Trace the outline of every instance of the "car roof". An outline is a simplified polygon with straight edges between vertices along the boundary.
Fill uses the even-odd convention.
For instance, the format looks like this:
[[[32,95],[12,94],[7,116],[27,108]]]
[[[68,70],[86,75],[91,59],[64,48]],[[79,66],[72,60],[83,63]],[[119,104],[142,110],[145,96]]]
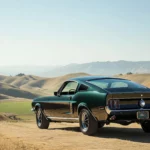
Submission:
[[[108,77],[104,76],[84,76],[82,77],[71,78],[70,80],[81,81],[86,81],[100,79],[118,79],[125,80],[121,78]]]

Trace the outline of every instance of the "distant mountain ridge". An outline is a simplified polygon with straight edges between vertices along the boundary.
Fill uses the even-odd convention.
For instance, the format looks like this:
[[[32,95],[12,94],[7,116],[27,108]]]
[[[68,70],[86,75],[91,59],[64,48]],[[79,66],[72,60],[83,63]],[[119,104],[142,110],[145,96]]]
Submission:
[[[59,76],[67,74],[80,72],[84,72],[88,74],[101,75],[109,75],[126,74],[127,72],[138,73],[150,73],[150,61],[139,61],[135,62],[129,61],[114,61],[112,62],[109,61],[105,62],[95,62],[80,64],[70,64],[68,65],[55,68],[54,68],[50,71],[45,72],[43,75],[48,76]]]
[[[87,63],[80,64],[76,64],[74,63],[63,66],[32,66],[28,67],[26,66],[12,67],[14,66],[6,67],[1,67],[0,65],[0,74],[9,75],[15,75],[18,73],[33,74],[38,76],[49,77],[53,77],[60,76],[72,73],[84,72],[84,73],[96,75],[109,75],[126,74],[127,72],[138,73],[150,73],[150,61],[126,61],[122,60],[120,61],[113,61],[99,62],[99,61]]]

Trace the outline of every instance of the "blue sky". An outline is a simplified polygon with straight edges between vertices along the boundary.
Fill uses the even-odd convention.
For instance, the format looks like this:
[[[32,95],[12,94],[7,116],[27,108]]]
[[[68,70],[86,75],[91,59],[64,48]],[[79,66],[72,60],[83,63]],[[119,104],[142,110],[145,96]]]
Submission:
[[[0,65],[63,65],[71,63],[83,63],[95,61],[106,61],[129,60],[135,61],[144,60],[149,60],[150,50],[150,0],[54,0],[12,0],[6,0],[4,1],[0,0]]]

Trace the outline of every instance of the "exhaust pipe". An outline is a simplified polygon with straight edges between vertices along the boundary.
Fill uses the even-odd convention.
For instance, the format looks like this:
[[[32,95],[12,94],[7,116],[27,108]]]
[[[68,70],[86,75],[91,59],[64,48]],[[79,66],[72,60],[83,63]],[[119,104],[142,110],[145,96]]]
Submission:
[[[116,116],[114,114],[113,116],[108,119],[112,121],[115,120],[116,120]]]

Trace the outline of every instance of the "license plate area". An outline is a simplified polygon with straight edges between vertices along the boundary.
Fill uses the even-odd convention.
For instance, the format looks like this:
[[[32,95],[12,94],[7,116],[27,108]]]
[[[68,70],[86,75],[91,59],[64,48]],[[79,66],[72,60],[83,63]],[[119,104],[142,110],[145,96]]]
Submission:
[[[137,119],[149,119],[149,111],[138,111],[137,114]]]

